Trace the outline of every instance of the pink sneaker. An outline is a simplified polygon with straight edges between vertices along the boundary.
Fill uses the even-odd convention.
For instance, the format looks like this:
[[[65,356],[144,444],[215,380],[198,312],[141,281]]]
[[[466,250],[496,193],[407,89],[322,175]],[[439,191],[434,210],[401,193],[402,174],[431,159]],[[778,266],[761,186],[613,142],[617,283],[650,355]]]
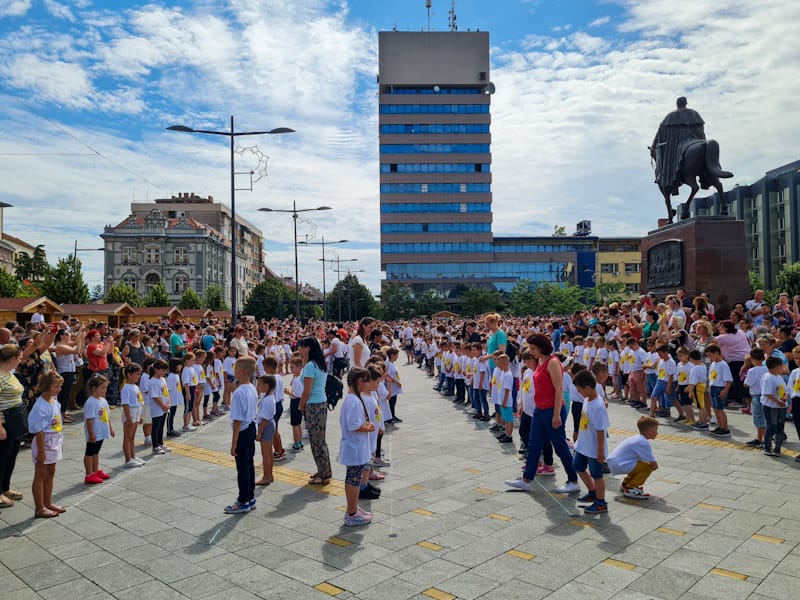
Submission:
[[[537,475],[544,476],[554,476],[555,474],[555,467],[553,466],[546,466],[546,465],[541,468],[541,470],[537,469]]]

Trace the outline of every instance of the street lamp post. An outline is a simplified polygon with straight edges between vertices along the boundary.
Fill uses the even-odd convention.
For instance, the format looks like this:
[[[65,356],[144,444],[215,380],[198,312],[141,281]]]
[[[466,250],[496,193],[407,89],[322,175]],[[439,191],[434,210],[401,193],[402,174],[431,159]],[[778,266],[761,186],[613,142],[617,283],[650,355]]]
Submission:
[[[296,201],[293,201],[293,209],[283,209],[261,208],[258,211],[269,212],[275,212],[288,213],[292,215],[294,226],[294,243],[295,265],[295,285],[296,297],[295,316],[299,321],[300,315],[300,292],[297,239],[297,225],[298,213],[303,212],[331,210],[331,207],[326,206],[322,206],[314,208],[296,209]]]
[[[258,135],[270,135],[296,132],[292,128],[281,127],[266,131],[257,131],[235,132],[234,127],[234,117],[230,116],[230,131],[201,130],[182,125],[174,125],[166,128],[171,131],[225,136],[230,139],[230,191],[231,213],[231,322],[235,326],[237,318],[237,283],[236,244],[235,181],[234,158],[235,152],[234,141],[236,137]]]
[[[335,261],[337,265],[336,274],[337,272],[337,285],[341,280],[341,275],[340,257],[338,253]],[[338,319],[341,323],[342,320],[341,301],[341,289],[338,295]],[[354,262],[359,260],[356,257],[351,259],[345,259],[345,262]]]
[[[321,242],[316,242],[302,241],[297,243],[304,245],[320,245],[322,249],[322,258],[320,259],[323,263],[322,267],[323,273],[323,277],[322,281],[323,285],[323,321],[327,322],[328,318],[326,291],[325,262],[327,262],[325,258],[325,244],[326,244],[324,236],[321,237]],[[326,242],[330,245],[331,244],[347,243],[350,240],[344,239],[332,242]]]

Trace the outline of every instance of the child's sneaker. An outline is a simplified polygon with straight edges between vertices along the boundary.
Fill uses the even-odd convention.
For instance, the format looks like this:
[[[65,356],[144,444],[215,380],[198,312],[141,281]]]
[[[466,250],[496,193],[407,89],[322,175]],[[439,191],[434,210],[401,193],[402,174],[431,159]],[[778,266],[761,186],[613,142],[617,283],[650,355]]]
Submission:
[[[111,476],[100,469],[94,473],[103,480],[107,480],[111,478]]]
[[[286,450],[284,449],[279,450],[281,451],[274,452],[273,456],[275,461],[281,461],[285,459],[286,455]]]
[[[568,481],[563,484],[555,488],[555,492],[564,494],[575,493],[580,492],[580,487],[577,482]]]
[[[595,500],[592,504],[583,508],[584,512],[591,514],[595,514],[604,513],[608,511],[608,506],[606,500]]]
[[[293,444],[292,449],[293,452],[299,452],[303,450],[304,446],[301,442],[297,442]]]
[[[578,498],[576,502],[583,503],[595,503],[597,500],[596,491],[588,491],[588,493]]]
[[[150,436],[146,436],[144,440],[144,445],[146,445],[148,446],[152,444],[152,439]]]
[[[376,457],[372,462],[373,465],[377,467],[390,467],[391,463],[383,458],[381,457]]]
[[[703,423],[699,422],[692,426],[692,429],[699,431],[708,431],[709,427],[708,423]]]
[[[554,476],[555,474],[555,468],[553,465],[547,466],[549,465],[544,465],[541,472],[541,474],[537,468],[537,474],[543,476]]]
[[[166,450],[160,447],[153,448],[152,453],[152,454],[157,455],[162,455],[166,454]]]
[[[165,453],[170,453],[172,450],[168,447],[167,446],[162,444],[160,447]]]
[[[240,514],[249,512],[251,510],[249,502],[240,504],[237,500],[231,505],[229,505],[224,508],[224,514]]]
[[[143,466],[143,461],[141,462],[135,459],[131,459],[131,460],[125,462],[123,466],[125,467],[123,468],[135,468]]]
[[[96,474],[97,473],[93,473],[85,476],[84,483],[88,485],[93,484],[98,484],[103,483],[103,479]]]
[[[625,497],[635,499],[642,500],[646,500],[650,498],[650,495],[644,491],[642,487],[627,488],[623,486],[621,489],[622,492]]]
[[[183,427],[183,429],[184,432],[191,432],[196,430],[196,427],[190,424]]]
[[[365,514],[357,511],[354,515],[345,514],[344,525],[349,527],[356,526],[360,526],[367,525],[371,523],[372,517]]]
[[[523,478],[519,478],[514,480],[506,480],[505,483],[506,485],[515,489],[526,491],[531,491],[531,482],[526,482]]]

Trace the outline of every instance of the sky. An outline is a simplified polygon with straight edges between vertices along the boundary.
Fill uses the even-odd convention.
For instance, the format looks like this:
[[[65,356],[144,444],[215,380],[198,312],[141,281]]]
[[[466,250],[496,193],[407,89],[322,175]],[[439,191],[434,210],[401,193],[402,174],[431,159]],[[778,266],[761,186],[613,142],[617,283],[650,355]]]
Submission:
[[[258,212],[258,208],[333,207],[324,213],[307,213],[298,225],[299,238],[312,241],[348,239],[326,257],[335,260],[336,252],[374,293],[380,293],[377,109],[377,31],[427,29],[428,19],[424,0],[194,0],[194,1],[0,0],[0,200],[13,205],[4,214],[4,230],[35,245],[44,244],[51,264],[71,253],[76,240],[88,284],[102,283],[101,233],[106,225],[116,225],[128,216],[131,203],[191,192],[229,202],[229,151],[226,138],[167,132],[174,123],[204,129],[228,129],[231,114],[239,131],[291,127],[296,133],[277,136],[244,137],[236,157],[236,171],[267,173],[249,189],[237,192],[237,212],[264,231],[267,262],[279,274],[294,275],[290,214]],[[647,148],[661,119],[685,94],[706,121],[706,136],[719,140],[722,166],[736,175],[727,185],[757,181],[766,171],[800,158],[800,3],[785,0],[462,0],[455,3],[458,29],[490,31],[492,98],[493,230],[496,236],[549,235],[557,223],[570,231],[584,218],[592,221],[593,234],[644,236],[666,212],[655,184]],[[300,280],[321,288],[320,246],[300,248]],[[431,30],[446,31],[451,2],[432,0]],[[237,178],[237,187],[250,188],[246,175]],[[328,289],[337,273],[327,272]]]

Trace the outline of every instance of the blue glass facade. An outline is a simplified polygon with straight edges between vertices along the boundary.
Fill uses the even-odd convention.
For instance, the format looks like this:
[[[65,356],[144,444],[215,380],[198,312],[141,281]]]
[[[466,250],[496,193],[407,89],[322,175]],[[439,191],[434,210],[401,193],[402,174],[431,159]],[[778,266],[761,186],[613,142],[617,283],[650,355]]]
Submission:
[[[488,163],[382,163],[380,167],[380,173],[477,173],[475,172],[487,173],[491,172],[491,165]]]
[[[386,243],[381,245],[381,251],[386,254],[409,253],[440,253],[444,252],[451,253],[455,252],[464,253],[492,252],[493,248],[491,243],[467,242],[432,242],[430,243]]]
[[[457,143],[443,144],[380,144],[380,154],[410,154],[433,153],[489,153],[489,144],[461,144]]]
[[[489,104],[386,104],[380,106],[380,114],[489,114]]]
[[[385,233],[465,233],[491,232],[491,223],[485,223],[463,222],[461,223],[382,223],[380,232]]]
[[[486,193],[490,192],[490,183],[397,183],[395,184],[381,184],[380,192],[386,194],[397,193]]]
[[[466,134],[489,133],[489,123],[482,124],[388,124],[380,126],[380,133],[385,134]]]
[[[491,212],[491,205],[487,203],[399,203],[395,204],[383,204],[381,207],[381,213],[460,213],[482,212],[485,213]]]

